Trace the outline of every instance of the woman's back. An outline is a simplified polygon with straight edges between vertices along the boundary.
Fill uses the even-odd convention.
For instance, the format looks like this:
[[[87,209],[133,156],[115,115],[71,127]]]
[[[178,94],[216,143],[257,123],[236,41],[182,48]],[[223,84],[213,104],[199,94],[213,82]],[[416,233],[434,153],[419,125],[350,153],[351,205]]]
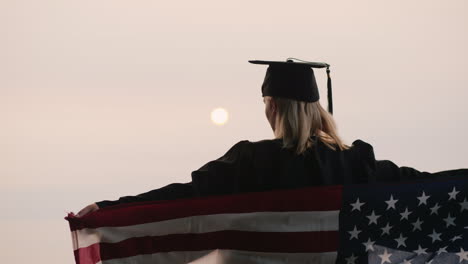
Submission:
[[[371,177],[373,165],[375,161],[372,146],[360,140],[355,141],[352,147],[344,150],[332,149],[319,140],[302,154],[298,155],[293,150],[283,148],[282,139],[274,139],[251,142],[246,140],[238,142],[224,155],[218,159],[209,162],[197,170],[192,172],[192,181],[199,195],[208,195],[281,189],[296,188],[307,186],[343,184],[368,182]]]

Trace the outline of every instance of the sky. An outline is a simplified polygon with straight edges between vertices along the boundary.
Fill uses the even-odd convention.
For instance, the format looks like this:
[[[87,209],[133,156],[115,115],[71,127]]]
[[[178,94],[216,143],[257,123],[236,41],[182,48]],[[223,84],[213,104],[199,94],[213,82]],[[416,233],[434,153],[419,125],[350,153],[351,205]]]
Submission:
[[[440,1],[383,1],[367,0],[345,1],[228,1],[202,0],[198,1],[46,0],[0,0],[0,200],[0,224],[4,233],[0,238],[2,263],[73,263],[73,257],[70,230],[64,218],[67,212],[76,212],[90,203],[138,194],[176,182],[190,182],[190,172],[219,157],[240,140],[255,141],[274,137],[265,115],[261,92],[266,66],[250,64],[248,60],[285,60],[290,57],[331,64],[335,117],[339,134],[348,145],[358,138],[372,144],[377,159],[388,159],[399,165],[430,172],[468,167],[468,109],[465,102],[468,97],[468,2],[462,0]],[[210,119],[211,111],[220,106],[228,111],[230,120],[223,126],[215,125]],[[326,107],[326,72],[316,68],[315,73],[322,97],[321,104]]]

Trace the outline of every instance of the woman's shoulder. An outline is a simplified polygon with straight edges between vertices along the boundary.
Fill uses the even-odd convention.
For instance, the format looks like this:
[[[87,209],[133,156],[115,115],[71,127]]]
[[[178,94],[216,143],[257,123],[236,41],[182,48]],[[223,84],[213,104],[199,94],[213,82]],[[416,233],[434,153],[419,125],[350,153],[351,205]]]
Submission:
[[[373,146],[367,142],[364,141],[360,139],[354,140],[349,150],[353,151],[360,159],[373,161],[375,160],[375,156]]]
[[[241,140],[234,144],[233,147],[252,146],[252,147],[265,146],[277,146],[281,144],[281,139],[264,139],[255,141],[247,140]]]
[[[352,143],[351,148],[354,149],[365,151],[369,151],[373,150],[373,146],[367,142],[364,141],[360,139],[357,139]]]
[[[239,152],[252,154],[255,153],[258,155],[264,155],[268,154],[269,155],[274,153],[278,153],[282,150],[281,146],[282,146],[282,139],[263,139],[255,141],[247,140],[241,140],[234,144],[228,152]]]
[[[266,139],[254,141],[244,139],[239,141],[232,146],[228,152],[237,151],[242,151],[269,152],[275,150],[282,150],[282,139]],[[357,156],[361,159],[375,160],[374,150],[373,146],[369,143],[361,139],[357,139],[353,141],[351,146],[345,151],[353,155],[353,156]],[[329,151],[336,152],[326,147],[320,145],[323,145],[319,143],[319,151],[325,149]]]
[[[252,142],[251,142],[248,140],[241,140],[239,141],[230,147],[228,151],[226,152],[225,156],[234,154],[239,152],[248,148],[250,148]]]
[[[234,144],[231,148],[236,148],[234,149],[243,148],[251,148],[274,147],[281,147],[282,143],[282,139],[264,139],[255,141],[247,140],[241,140]],[[365,141],[360,139],[357,139],[352,142],[352,144],[348,150],[360,153],[373,153],[373,146],[369,143]]]

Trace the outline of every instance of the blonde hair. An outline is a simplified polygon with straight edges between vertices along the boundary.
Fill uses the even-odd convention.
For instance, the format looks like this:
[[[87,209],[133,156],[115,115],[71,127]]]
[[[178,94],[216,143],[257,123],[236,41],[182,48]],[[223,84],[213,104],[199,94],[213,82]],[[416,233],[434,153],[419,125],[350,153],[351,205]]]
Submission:
[[[296,154],[302,154],[313,145],[313,141],[312,136],[316,136],[318,140],[322,141],[325,145],[334,150],[338,147],[339,150],[344,150],[350,147],[345,145],[338,135],[335,123],[331,114],[322,107],[318,101],[312,103],[277,97],[272,97],[277,106],[277,117],[275,129],[275,134],[276,138],[283,138],[283,148],[294,149]]]

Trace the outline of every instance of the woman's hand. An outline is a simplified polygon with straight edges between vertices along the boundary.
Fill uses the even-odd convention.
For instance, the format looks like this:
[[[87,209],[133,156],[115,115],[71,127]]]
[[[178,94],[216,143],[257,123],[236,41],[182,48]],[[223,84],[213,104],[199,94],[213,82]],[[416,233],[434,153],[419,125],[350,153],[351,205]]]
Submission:
[[[81,210],[76,214],[76,217],[81,217],[87,214],[95,211],[99,209],[99,208],[96,203],[92,203],[94,204],[91,204],[87,206]]]

